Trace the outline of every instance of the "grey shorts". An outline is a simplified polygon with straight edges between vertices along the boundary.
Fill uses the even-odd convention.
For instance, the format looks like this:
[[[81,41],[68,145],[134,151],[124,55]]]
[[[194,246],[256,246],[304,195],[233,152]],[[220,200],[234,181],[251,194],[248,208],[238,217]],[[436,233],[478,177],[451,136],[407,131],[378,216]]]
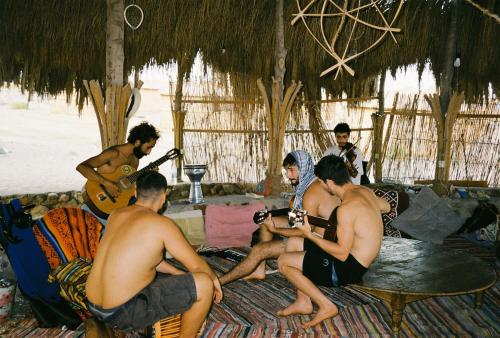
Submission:
[[[125,303],[117,307],[110,309],[105,309],[88,301],[89,311],[98,319],[116,329],[125,331],[136,330],[140,330],[152,325],[160,320],[170,316],[184,312],[189,309],[196,300],[196,288],[193,277],[190,273],[179,275],[168,275],[159,273],[153,282]]]

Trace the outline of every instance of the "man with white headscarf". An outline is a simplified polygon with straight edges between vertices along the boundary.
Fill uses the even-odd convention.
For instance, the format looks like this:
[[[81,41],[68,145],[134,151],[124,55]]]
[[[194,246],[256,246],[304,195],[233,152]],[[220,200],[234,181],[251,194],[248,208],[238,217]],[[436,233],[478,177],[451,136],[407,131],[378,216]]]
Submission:
[[[316,216],[328,219],[333,211],[340,203],[340,199],[331,195],[321,186],[321,182],[317,180],[314,174],[314,163],[311,157],[308,153],[301,150],[297,150],[287,154],[282,163],[286,176],[289,180],[295,191],[295,195],[290,202],[290,206],[294,208],[306,210],[309,215]],[[296,229],[289,227],[287,217],[273,217],[269,215],[260,227],[260,243],[254,246],[245,260],[239,263],[228,272],[219,278],[222,285],[244,277],[247,279],[265,279],[265,259],[276,258],[281,254],[285,252],[286,242],[282,239],[273,239],[274,234],[287,238],[290,237],[301,236],[301,232]],[[323,235],[325,229],[317,228],[315,230],[319,235]],[[301,252],[304,248],[296,248]]]

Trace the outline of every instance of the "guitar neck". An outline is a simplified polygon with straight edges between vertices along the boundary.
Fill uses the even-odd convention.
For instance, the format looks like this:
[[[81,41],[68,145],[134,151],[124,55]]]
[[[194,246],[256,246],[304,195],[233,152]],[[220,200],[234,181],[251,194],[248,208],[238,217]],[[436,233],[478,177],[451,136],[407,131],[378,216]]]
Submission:
[[[325,228],[325,229],[334,226],[333,224],[329,223],[330,222],[326,219],[319,217],[308,215],[307,216],[310,224],[318,227]],[[275,217],[276,216],[288,216],[288,213],[292,210],[289,208],[283,208],[281,209],[269,210],[268,213],[272,215],[271,216]]]
[[[134,183],[140,175],[146,171],[151,170],[156,168],[168,160],[174,158],[176,158],[169,154],[167,154],[152,162],[148,164],[148,165],[132,174],[127,177],[130,182]]]
[[[268,213],[269,214],[274,217],[279,216],[288,216],[288,214],[291,209],[289,208],[281,208],[283,209],[279,209],[269,210]]]

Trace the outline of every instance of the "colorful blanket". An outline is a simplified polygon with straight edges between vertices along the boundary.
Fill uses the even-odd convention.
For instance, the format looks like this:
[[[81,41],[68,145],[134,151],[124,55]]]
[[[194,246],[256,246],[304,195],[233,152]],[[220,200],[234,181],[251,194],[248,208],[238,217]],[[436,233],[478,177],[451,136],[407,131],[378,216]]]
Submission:
[[[77,257],[80,257],[87,260],[93,260],[101,237],[104,229],[103,225],[91,214],[79,208],[60,208],[51,210],[33,227],[33,231],[37,240],[46,256],[50,266],[53,270],[62,264],[66,263]]]
[[[92,266],[92,262],[78,257],[69,262],[61,265],[50,273],[48,279],[50,283],[56,281],[59,283],[61,296],[67,300],[71,306],[85,317],[90,314],[88,311],[86,303],[86,296],[85,285]]]

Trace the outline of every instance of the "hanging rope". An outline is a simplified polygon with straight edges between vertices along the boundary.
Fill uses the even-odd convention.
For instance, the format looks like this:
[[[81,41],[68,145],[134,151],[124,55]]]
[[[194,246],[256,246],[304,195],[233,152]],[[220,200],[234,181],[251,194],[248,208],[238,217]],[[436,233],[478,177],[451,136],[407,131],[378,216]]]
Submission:
[[[124,10],[124,19],[126,23],[129,27],[135,31],[136,30],[141,26],[144,18],[144,14],[142,10],[138,5],[134,4],[129,4]],[[127,15],[127,11],[133,7],[134,7],[138,9],[140,14],[140,18],[138,23],[135,25],[131,24],[128,20]]]

